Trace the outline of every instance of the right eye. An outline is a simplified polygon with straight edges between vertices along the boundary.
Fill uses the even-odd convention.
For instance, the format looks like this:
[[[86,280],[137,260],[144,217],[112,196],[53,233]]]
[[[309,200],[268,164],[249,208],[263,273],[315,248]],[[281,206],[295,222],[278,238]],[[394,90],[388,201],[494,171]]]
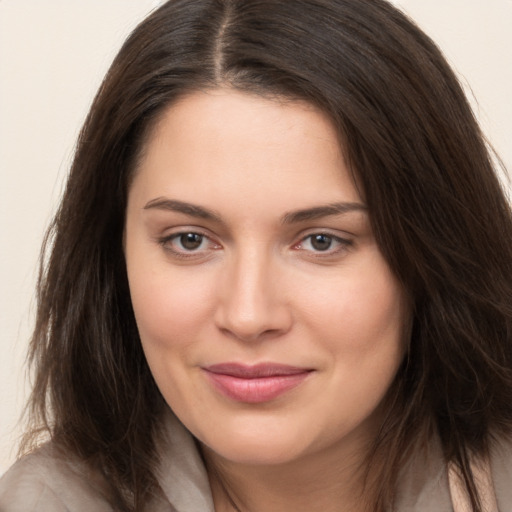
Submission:
[[[175,235],[171,240],[180,250],[189,251],[195,251],[200,249],[203,244],[205,240],[204,235],[192,232]]]
[[[210,250],[215,250],[220,248],[220,245],[212,241],[209,237],[204,234],[193,231],[181,231],[159,239],[160,245],[174,256],[181,258],[184,258],[205,255]]]

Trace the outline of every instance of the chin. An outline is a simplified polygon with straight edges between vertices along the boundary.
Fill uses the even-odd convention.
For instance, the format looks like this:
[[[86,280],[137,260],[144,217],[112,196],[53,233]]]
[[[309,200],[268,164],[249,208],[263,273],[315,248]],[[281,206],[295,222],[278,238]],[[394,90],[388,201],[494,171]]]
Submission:
[[[298,431],[288,428],[277,428],[277,425],[266,425],[262,423],[258,426],[253,424],[251,428],[223,429],[223,435],[217,435],[212,429],[200,440],[203,446],[209,451],[227,461],[234,463],[248,465],[278,465],[290,463],[301,458],[311,450],[311,443],[307,441],[307,433]]]
[[[207,450],[214,453],[219,457],[232,463],[249,466],[277,466],[289,463],[299,459],[301,454],[296,448],[282,443],[270,443],[260,439],[259,442],[249,443],[238,442],[232,443],[228,446],[207,447]]]

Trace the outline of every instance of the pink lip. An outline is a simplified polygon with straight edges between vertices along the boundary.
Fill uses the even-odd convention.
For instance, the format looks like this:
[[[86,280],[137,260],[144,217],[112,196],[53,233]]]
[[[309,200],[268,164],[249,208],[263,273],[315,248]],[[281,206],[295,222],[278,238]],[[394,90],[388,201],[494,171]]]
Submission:
[[[308,377],[312,370],[279,364],[266,363],[250,366],[234,363],[222,363],[203,368],[207,376],[216,389],[229,398],[237,401],[249,403],[261,403],[273,400],[288,391],[296,387]]]

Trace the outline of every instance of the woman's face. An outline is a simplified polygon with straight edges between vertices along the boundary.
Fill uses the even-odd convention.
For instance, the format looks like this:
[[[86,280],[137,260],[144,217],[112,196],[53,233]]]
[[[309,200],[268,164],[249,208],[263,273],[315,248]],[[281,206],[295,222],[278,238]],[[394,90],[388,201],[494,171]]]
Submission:
[[[151,134],[129,194],[125,236],[125,250],[132,302],[144,350],[152,373],[167,403],[190,431],[214,453],[230,461],[259,464],[288,462],[324,451],[345,453],[369,440],[379,419],[378,410],[403,358],[404,296],[377,246],[370,225],[367,209],[347,168],[333,126],[324,114],[304,103],[272,100],[227,89],[191,94],[169,108]]]

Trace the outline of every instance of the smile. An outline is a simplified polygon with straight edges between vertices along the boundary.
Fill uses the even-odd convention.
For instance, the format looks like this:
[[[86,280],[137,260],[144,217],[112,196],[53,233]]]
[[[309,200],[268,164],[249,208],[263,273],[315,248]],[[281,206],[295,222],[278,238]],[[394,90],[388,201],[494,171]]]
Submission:
[[[304,381],[313,370],[283,365],[268,363],[252,366],[248,366],[235,363],[224,363],[203,368],[208,379],[215,389],[225,396],[236,401],[248,403],[261,403],[271,401],[296,387]]]

